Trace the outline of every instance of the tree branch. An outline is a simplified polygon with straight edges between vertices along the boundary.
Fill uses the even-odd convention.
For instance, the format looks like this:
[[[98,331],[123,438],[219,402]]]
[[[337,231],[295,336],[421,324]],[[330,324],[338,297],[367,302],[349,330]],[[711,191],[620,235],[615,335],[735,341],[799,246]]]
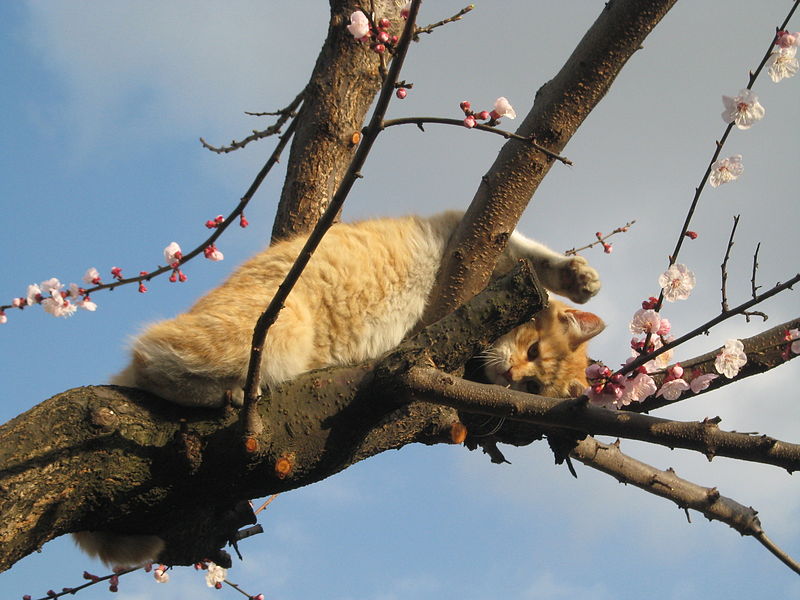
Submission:
[[[626,62],[640,47],[645,38],[674,4],[674,0],[659,0],[645,3],[634,0],[616,0],[606,4],[601,14],[557,75],[537,91],[534,105],[520,126],[516,133],[541,145],[558,154],[595,106],[599,103]],[[552,164],[553,159],[527,144],[511,139],[502,148],[495,162],[483,178],[462,223],[450,241],[431,296],[435,301],[429,304],[420,326],[431,323],[452,310],[485,286],[496,262],[525,207]]]
[[[680,422],[624,411],[616,411],[591,405],[584,399],[552,399],[491,385],[465,381],[432,368],[414,366],[399,376],[412,399],[450,406],[464,412],[491,415],[511,420],[563,428],[596,435],[600,434],[644,441],[672,448],[682,448],[701,452],[710,459],[717,455],[778,466],[791,472],[800,469],[800,445],[781,441],[768,437],[719,430],[717,418],[700,422]]]
[[[716,520],[725,523],[743,535],[753,536],[772,553],[793,570],[800,574],[800,565],[787,554],[770,541],[764,532],[756,511],[720,494],[716,488],[706,488],[678,477],[672,469],[663,471],[628,456],[620,451],[618,442],[612,445],[602,444],[590,436],[578,443],[570,455],[588,466],[613,476],[622,484],[631,484],[650,493],[673,501],[681,509],[695,509],[710,520]]]

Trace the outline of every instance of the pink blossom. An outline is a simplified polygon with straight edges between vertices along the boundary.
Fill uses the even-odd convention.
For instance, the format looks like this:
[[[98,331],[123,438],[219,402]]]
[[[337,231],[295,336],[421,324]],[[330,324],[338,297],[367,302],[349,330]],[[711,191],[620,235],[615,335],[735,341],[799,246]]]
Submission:
[[[780,49],[772,52],[769,61],[768,73],[773,82],[780,82],[782,79],[794,76],[800,69],[800,65],[796,56],[797,50],[796,46],[789,47]]]
[[[585,369],[585,375],[590,381],[606,377],[608,377],[611,373],[609,368],[598,362],[590,365]]]
[[[677,363],[671,367],[667,369],[669,379],[678,379],[682,377],[684,370],[681,365]]]
[[[674,401],[678,399],[682,393],[690,387],[688,383],[682,379],[673,379],[664,383],[663,384],[656,394],[657,397],[662,397],[666,400],[670,401]]]
[[[498,97],[494,104],[493,117],[497,118],[505,116],[511,119],[515,119],[516,114],[513,108],[509,102],[505,97]]]
[[[790,345],[791,352],[795,354],[800,354],[800,329],[792,329],[788,331],[789,339],[794,342]]]
[[[712,165],[709,177],[709,184],[715,188],[722,184],[736,180],[743,172],[742,155],[734,155],[717,161]]]
[[[0,324],[4,324],[7,323],[7,317],[4,311],[0,310]]]
[[[684,264],[672,264],[666,272],[659,276],[658,282],[663,291],[665,300],[671,301],[687,299],[695,285],[695,276]]]
[[[632,320],[629,325],[630,333],[639,334],[655,333],[659,329],[661,321],[659,314],[655,310],[649,309],[640,309],[635,312]]]
[[[13,307],[22,309],[23,307],[27,305],[27,301],[26,298],[19,297],[12,299],[12,305]]]
[[[365,14],[359,10],[352,13],[350,17],[350,23],[347,27],[348,30],[355,39],[360,40],[369,34],[369,21]]]
[[[628,405],[632,402],[641,402],[656,392],[656,385],[651,376],[639,372],[636,376],[625,381],[623,393],[619,400],[619,404],[624,405]]]
[[[604,392],[605,388],[602,386],[591,386],[585,390],[584,393],[592,404],[605,408],[612,409],[620,408],[617,403],[622,394],[622,388],[614,388]]]
[[[413,2],[409,1],[400,9],[400,14],[403,19],[407,19],[410,13],[411,3]]]
[[[180,246],[175,242],[171,242],[164,250],[164,256],[166,261],[168,265],[174,265],[177,263],[179,263],[182,258],[182,254]]]
[[[721,115],[723,119],[726,123],[734,122],[738,128],[743,130],[748,129],[757,121],[763,118],[765,114],[765,109],[760,104],[756,95],[752,90],[746,89],[742,89],[738,95],[734,97],[722,96],[725,109]]]
[[[795,32],[793,33],[785,30],[777,31],[775,45],[778,45],[781,49],[786,49],[797,46],[800,41],[800,32]]]
[[[715,369],[721,374],[730,379],[735,377],[741,368],[747,361],[747,357],[744,351],[743,343],[737,339],[728,339],[721,351],[717,356],[715,360]]]
[[[657,328],[656,334],[660,336],[665,336],[669,334],[671,330],[671,324],[669,320],[665,318],[661,318],[658,329]]]
[[[702,374],[695,377],[691,380],[690,385],[691,391],[696,394],[708,388],[710,384],[714,379],[718,378],[718,375],[711,373]]]

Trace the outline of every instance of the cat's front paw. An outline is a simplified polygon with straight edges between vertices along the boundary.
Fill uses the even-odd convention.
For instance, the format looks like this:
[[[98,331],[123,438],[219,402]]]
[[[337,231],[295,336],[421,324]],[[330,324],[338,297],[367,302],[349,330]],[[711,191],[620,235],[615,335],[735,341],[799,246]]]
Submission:
[[[581,256],[573,256],[565,259],[560,268],[560,287],[557,291],[577,303],[584,304],[599,291],[601,286],[599,275],[596,270],[589,265],[586,259]]]

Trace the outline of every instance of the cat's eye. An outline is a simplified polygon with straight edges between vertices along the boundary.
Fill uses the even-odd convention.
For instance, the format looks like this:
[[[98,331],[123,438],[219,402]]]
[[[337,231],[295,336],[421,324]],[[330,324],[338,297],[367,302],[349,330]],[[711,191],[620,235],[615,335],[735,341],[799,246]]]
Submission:
[[[537,359],[539,355],[539,342],[537,341],[530,345],[527,352],[527,357],[528,361],[533,361]]]

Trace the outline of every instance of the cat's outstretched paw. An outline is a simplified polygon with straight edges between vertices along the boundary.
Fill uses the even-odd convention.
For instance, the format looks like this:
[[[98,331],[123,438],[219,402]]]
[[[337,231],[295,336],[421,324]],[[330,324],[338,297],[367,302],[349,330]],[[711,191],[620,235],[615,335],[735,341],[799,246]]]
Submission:
[[[582,304],[586,302],[600,290],[601,284],[598,272],[589,265],[586,259],[581,256],[566,257],[559,267],[559,289],[553,291],[560,293],[576,303]]]

